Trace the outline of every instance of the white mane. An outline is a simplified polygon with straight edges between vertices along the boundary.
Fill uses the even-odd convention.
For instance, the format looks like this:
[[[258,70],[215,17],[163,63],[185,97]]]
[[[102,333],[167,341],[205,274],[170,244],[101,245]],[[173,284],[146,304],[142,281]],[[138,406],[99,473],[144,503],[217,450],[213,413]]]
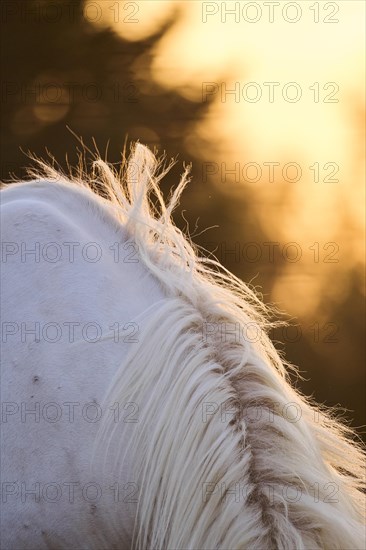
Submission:
[[[250,289],[215,261],[201,258],[194,247],[173,223],[171,215],[187,182],[187,169],[167,204],[163,199],[157,183],[167,170],[156,176],[157,161],[148,149],[137,143],[127,166],[121,175],[98,157],[94,163],[95,173],[89,177],[82,171],[67,181],[99,190],[119,220],[124,223],[139,248],[141,260],[161,284],[170,299],[156,312],[151,313],[146,331],[121,364],[120,371],[111,383],[106,403],[134,401],[139,405],[139,426],[114,460],[118,469],[127,453],[134,456],[136,477],[141,483],[133,545],[137,549],[283,549],[364,548],[363,523],[364,504],[363,485],[363,455],[360,445],[352,439],[352,432],[291,387],[287,378],[286,367],[267,335],[270,325],[266,308]],[[116,426],[106,421],[102,423],[95,449],[107,449]],[[38,162],[47,179],[59,179],[61,174],[44,163]],[[242,337],[234,341],[229,332],[238,325]],[[40,177],[39,168],[32,176]]]

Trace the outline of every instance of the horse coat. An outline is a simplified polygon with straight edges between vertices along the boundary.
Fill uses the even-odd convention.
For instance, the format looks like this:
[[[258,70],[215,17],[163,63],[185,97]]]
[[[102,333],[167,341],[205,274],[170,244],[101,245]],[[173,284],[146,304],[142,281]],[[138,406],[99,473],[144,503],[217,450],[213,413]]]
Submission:
[[[79,549],[139,548],[184,549],[279,549],[363,548],[362,450],[350,438],[351,432],[295,391],[288,382],[284,364],[266,334],[269,325],[264,304],[240,281],[220,267],[217,262],[200,258],[190,241],[172,224],[171,214],[186,183],[187,171],[166,206],[159,190],[155,159],[149,150],[138,144],[121,179],[105,162],[96,159],[94,178],[82,173],[72,180],[41,163],[45,175],[33,174],[32,181],[16,183],[2,191],[2,441],[2,545],[4,549],[68,548]],[[245,328],[238,340],[232,329],[238,325]],[[94,193],[96,181],[102,196]]]

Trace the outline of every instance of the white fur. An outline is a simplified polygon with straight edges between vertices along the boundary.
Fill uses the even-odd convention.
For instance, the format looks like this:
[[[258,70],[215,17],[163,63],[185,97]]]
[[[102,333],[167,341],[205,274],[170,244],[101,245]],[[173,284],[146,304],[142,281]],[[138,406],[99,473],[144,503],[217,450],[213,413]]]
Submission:
[[[103,415],[97,430],[88,431],[81,423],[73,439],[64,434],[66,444],[73,447],[78,467],[75,474],[83,479],[92,459],[97,479],[133,480],[140,486],[133,534],[124,506],[104,506],[95,525],[85,510],[77,510],[83,521],[76,548],[104,548],[121,547],[170,549],[328,549],[364,548],[363,513],[363,456],[358,444],[350,439],[353,434],[298,393],[288,383],[284,361],[278,355],[265,332],[270,326],[263,303],[241,282],[213,261],[203,260],[170,219],[187,180],[185,174],[167,206],[162,199],[155,174],[156,161],[147,149],[138,144],[122,178],[98,158],[94,165],[96,172],[90,180],[81,171],[73,182],[18,184],[3,193],[5,197],[18,196],[18,202],[40,200],[49,226],[39,218],[29,227],[41,237],[60,226],[70,240],[75,240],[75,225],[88,241],[99,240],[109,243],[112,230],[137,243],[141,264],[120,268],[102,263],[96,275],[68,266],[55,289],[49,281],[53,273],[32,273],[31,284],[41,279],[55,308],[81,312],[82,318],[98,314],[108,324],[119,311],[124,319],[138,319],[142,327],[138,344],[117,349],[108,337],[99,344],[98,360],[85,344],[70,355],[62,347],[56,348],[51,371],[57,384],[66,368],[67,391],[76,401],[81,394],[104,399],[103,411],[117,402],[135,402],[138,407],[138,424],[113,423],[110,415]],[[233,341],[225,330],[205,339],[203,335],[208,322],[211,327],[251,327],[240,341]],[[29,390],[29,379],[25,379],[26,350],[19,355],[20,376],[14,379],[12,391],[21,396]],[[74,543],[64,517],[70,518],[70,510],[59,510],[62,520],[57,547],[66,548]],[[40,449],[48,447],[54,433],[33,431],[26,443]],[[26,458],[24,445],[16,465],[9,464],[5,473],[20,477]],[[21,426],[21,435],[9,429],[9,445],[15,448],[28,434]],[[41,475],[42,468],[32,463],[25,469],[28,476]],[[7,266],[9,278],[19,277],[19,292],[24,282],[24,272],[19,274]],[[38,358],[37,368],[47,377],[46,354]],[[109,202],[89,192],[96,181]],[[70,466],[64,457],[58,461],[64,477],[68,475]],[[57,172],[41,164],[48,180],[59,178]],[[40,295],[24,296],[36,308],[40,307]],[[13,508],[5,518],[14,526]],[[23,310],[18,301],[16,312],[20,319]],[[57,532],[55,512],[51,529]],[[9,384],[14,369],[5,376]],[[14,293],[8,303],[17,303]],[[42,547],[33,543],[26,548]],[[67,280],[67,292],[61,287]],[[13,223],[10,238],[16,231]],[[24,223],[25,212],[19,214]]]
[[[58,243],[64,255],[60,262],[34,261],[30,255],[23,264],[20,252],[8,257],[1,267],[2,322],[26,323],[31,329],[37,321],[43,327],[53,322],[63,329],[61,339],[53,344],[42,339],[38,342],[30,335],[21,343],[20,331],[2,343],[1,393],[3,412],[7,403],[17,403],[19,412],[9,416],[2,424],[1,459],[3,484],[15,481],[19,489],[16,496],[9,495],[6,502],[2,502],[1,548],[8,550],[55,548],[75,549],[130,548],[136,505],[125,501],[134,488],[125,488],[127,483],[136,483],[127,461],[119,478],[112,473],[103,477],[99,471],[91,472],[90,467],[93,445],[100,422],[90,423],[82,416],[82,408],[94,400],[101,406],[107,388],[129,349],[137,344],[127,340],[132,329],[122,330],[119,343],[110,338],[93,343],[82,340],[81,328],[90,322],[98,323],[105,337],[111,333],[110,326],[117,322],[123,327],[132,321],[138,323],[140,335],[144,322],[138,315],[164,298],[164,294],[157,283],[140,262],[136,263],[122,262],[123,256],[134,255],[133,248],[122,249],[128,237],[125,228],[115,221],[109,212],[90,191],[60,183],[40,181],[11,186],[1,193],[2,242],[26,243],[28,250],[52,242]],[[22,423],[20,407],[22,403],[29,409],[55,402],[61,407],[62,415],[59,421],[50,424],[41,413],[39,423],[29,414]],[[21,483],[31,490],[39,482],[41,490],[50,483],[55,483],[63,490],[59,502],[50,503],[42,494],[39,503],[30,495],[21,501]],[[80,250],[84,244],[97,242],[103,251],[101,261],[93,263],[83,260]],[[83,497],[82,490],[89,483],[97,483],[103,491],[100,500],[87,502]],[[75,262],[69,262],[63,242],[78,242],[80,247],[75,248]],[[65,322],[79,322],[81,327],[75,327],[75,342],[71,344]],[[121,402],[121,418],[135,417],[134,407]],[[117,241],[121,241],[121,261],[116,262],[109,248]],[[119,522],[118,537],[107,531],[104,526],[114,518]],[[70,423],[68,402],[81,404],[75,407],[75,421]],[[70,502],[68,484],[76,481],[74,503]],[[118,482],[120,502],[115,502],[115,492],[109,487]],[[103,407],[103,414],[112,415],[111,411]],[[120,420],[121,429],[130,427]],[[50,406],[49,417],[54,412]],[[90,407],[89,416],[95,411]]]

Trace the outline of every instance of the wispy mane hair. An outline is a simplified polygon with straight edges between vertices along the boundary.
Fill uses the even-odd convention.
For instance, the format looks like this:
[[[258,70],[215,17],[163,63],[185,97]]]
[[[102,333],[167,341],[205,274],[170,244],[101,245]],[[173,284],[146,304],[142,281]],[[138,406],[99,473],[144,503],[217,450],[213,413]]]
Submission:
[[[121,358],[121,367],[110,386],[106,404],[133,402],[139,403],[139,424],[128,443],[114,459],[119,468],[128,452],[132,457],[140,489],[133,541],[134,549],[251,549],[360,549],[365,547],[363,523],[364,513],[364,454],[355,434],[335,417],[334,413],[314,404],[291,386],[287,373],[289,365],[279,356],[268,335],[271,324],[266,307],[252,290],[213,259],[205,258],[172,221],[172,213],[188,180],[188,168],[167,202],[162,195],[158,182],[170,167],[157,170],[160,165],[150,150],[136,143],[129,159],[120,172],[99,157],[94,159],[92,175],[87,175],[82,169],[72,176],[61,176],[65,183],[81,185],[99,193],[98,200],[109,203],[112,212],[125,226],[138,247],[140,259],[161,285],[168,298],[159,309],[149,313],[146,328],[126,358]],[[115,433],[113,423],[103,422],[98,436],[97,447],[107,449]],[[38,160],[38,168],[30,176],[60,180],[60,171]],[[234,341],[224,335],[239,324],[243,338]]]

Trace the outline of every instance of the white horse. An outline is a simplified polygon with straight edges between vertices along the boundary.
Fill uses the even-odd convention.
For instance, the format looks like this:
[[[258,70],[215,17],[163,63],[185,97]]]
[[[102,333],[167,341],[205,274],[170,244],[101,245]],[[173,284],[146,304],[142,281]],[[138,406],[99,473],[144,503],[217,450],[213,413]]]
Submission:
[[[171,214],[187,181],[187,170],[167,205],[160,194],[156,172],[157,162],[148,149],[137,144],[126,170],[121,174],[97,157],[91,178],[82,172],[70,179],[42,163],[31,181],[11,184],[2,193],[2,519],[2,550],[37,549],[236,549],[362,549],[365,544],[363,529],[363,453],[351,432],[289,385],[285,365],[267,336],[269,324],[266,308],[244,283],[223,269],[215,260],[203,260],[188,239],[173,225]]]

